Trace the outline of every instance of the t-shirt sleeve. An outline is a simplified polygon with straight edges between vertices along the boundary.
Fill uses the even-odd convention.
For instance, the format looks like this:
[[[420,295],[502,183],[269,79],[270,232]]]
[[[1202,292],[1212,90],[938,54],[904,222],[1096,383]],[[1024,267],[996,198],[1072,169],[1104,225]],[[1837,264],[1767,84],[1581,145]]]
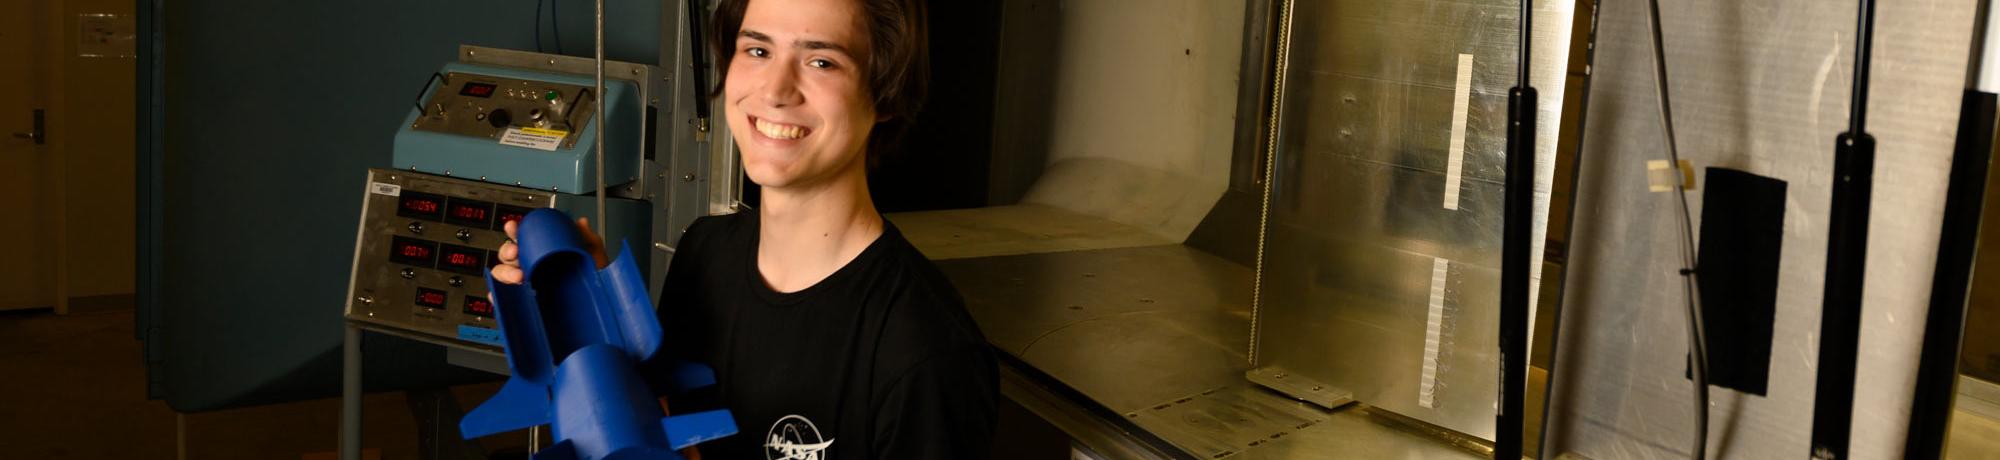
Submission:
[[[891,383],[877,407],[875,458],[951,458],[984,457],[989,451],[996,419],[998,388],[996,363],[989,349],[982,344],[933,356],[918,364]]]

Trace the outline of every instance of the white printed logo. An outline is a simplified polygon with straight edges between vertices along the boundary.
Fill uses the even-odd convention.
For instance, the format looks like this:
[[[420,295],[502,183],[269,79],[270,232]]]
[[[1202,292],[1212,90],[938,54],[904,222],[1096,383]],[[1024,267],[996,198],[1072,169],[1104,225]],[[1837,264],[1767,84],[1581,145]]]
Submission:
[[[767,460],[821,460],[825,458],[824,451],[835,441],[831,439],[822,440],[820,433],[811,421],[798,415],[789,415],[780,419],[772,425],[767,435],[767,441],[764,445]]]

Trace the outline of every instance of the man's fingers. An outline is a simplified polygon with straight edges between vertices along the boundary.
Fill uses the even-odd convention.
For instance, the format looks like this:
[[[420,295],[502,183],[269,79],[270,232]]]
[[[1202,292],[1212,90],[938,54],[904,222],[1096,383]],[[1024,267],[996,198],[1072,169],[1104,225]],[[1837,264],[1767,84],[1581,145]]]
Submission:
[[[495,266],[491,269],[491,273],[494,280],[506,284],[521,284],[523,277],[523,273],[518,266],[505,264]]]
[[[510,241],[502,244],[498,251],[498,257],[503,264],[512,265],[518,265],[518,246],[514,243]]]
[[[508,239],[513,240],[517,239],[516,232],[517,234],[517,228],[518,220],[508,220],[503,226],[504,231]]]

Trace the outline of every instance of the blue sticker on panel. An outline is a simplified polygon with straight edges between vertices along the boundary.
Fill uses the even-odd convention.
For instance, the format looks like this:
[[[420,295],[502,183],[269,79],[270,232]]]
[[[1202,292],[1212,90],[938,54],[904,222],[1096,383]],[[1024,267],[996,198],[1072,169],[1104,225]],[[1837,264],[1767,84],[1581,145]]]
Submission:
[[[478,327],[467,325],[458,325],[458,338],[464,340],[497,346],[503,346],[500,333],[495,329]]]

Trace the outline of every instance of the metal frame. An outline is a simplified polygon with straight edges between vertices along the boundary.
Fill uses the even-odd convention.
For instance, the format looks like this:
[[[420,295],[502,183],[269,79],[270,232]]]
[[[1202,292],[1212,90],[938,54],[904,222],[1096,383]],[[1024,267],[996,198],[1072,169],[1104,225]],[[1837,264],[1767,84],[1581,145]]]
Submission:
[[[1944,455],[1957,395],[1958,371],[1969,292],[1972,285],[1987,184],[1996,131],[1996,114],[2000,114],[2000,98],[1980,80],[1983,75],[1992,72],[1983,54],[1993,47],[1988,41],[1993,39],[1990,4],[1979,2],[1976,7],[1967,83],[1961,102],[1959,125],[1947,190],[1939,245],[1910,415],[1903,458],[1934,459]]]

